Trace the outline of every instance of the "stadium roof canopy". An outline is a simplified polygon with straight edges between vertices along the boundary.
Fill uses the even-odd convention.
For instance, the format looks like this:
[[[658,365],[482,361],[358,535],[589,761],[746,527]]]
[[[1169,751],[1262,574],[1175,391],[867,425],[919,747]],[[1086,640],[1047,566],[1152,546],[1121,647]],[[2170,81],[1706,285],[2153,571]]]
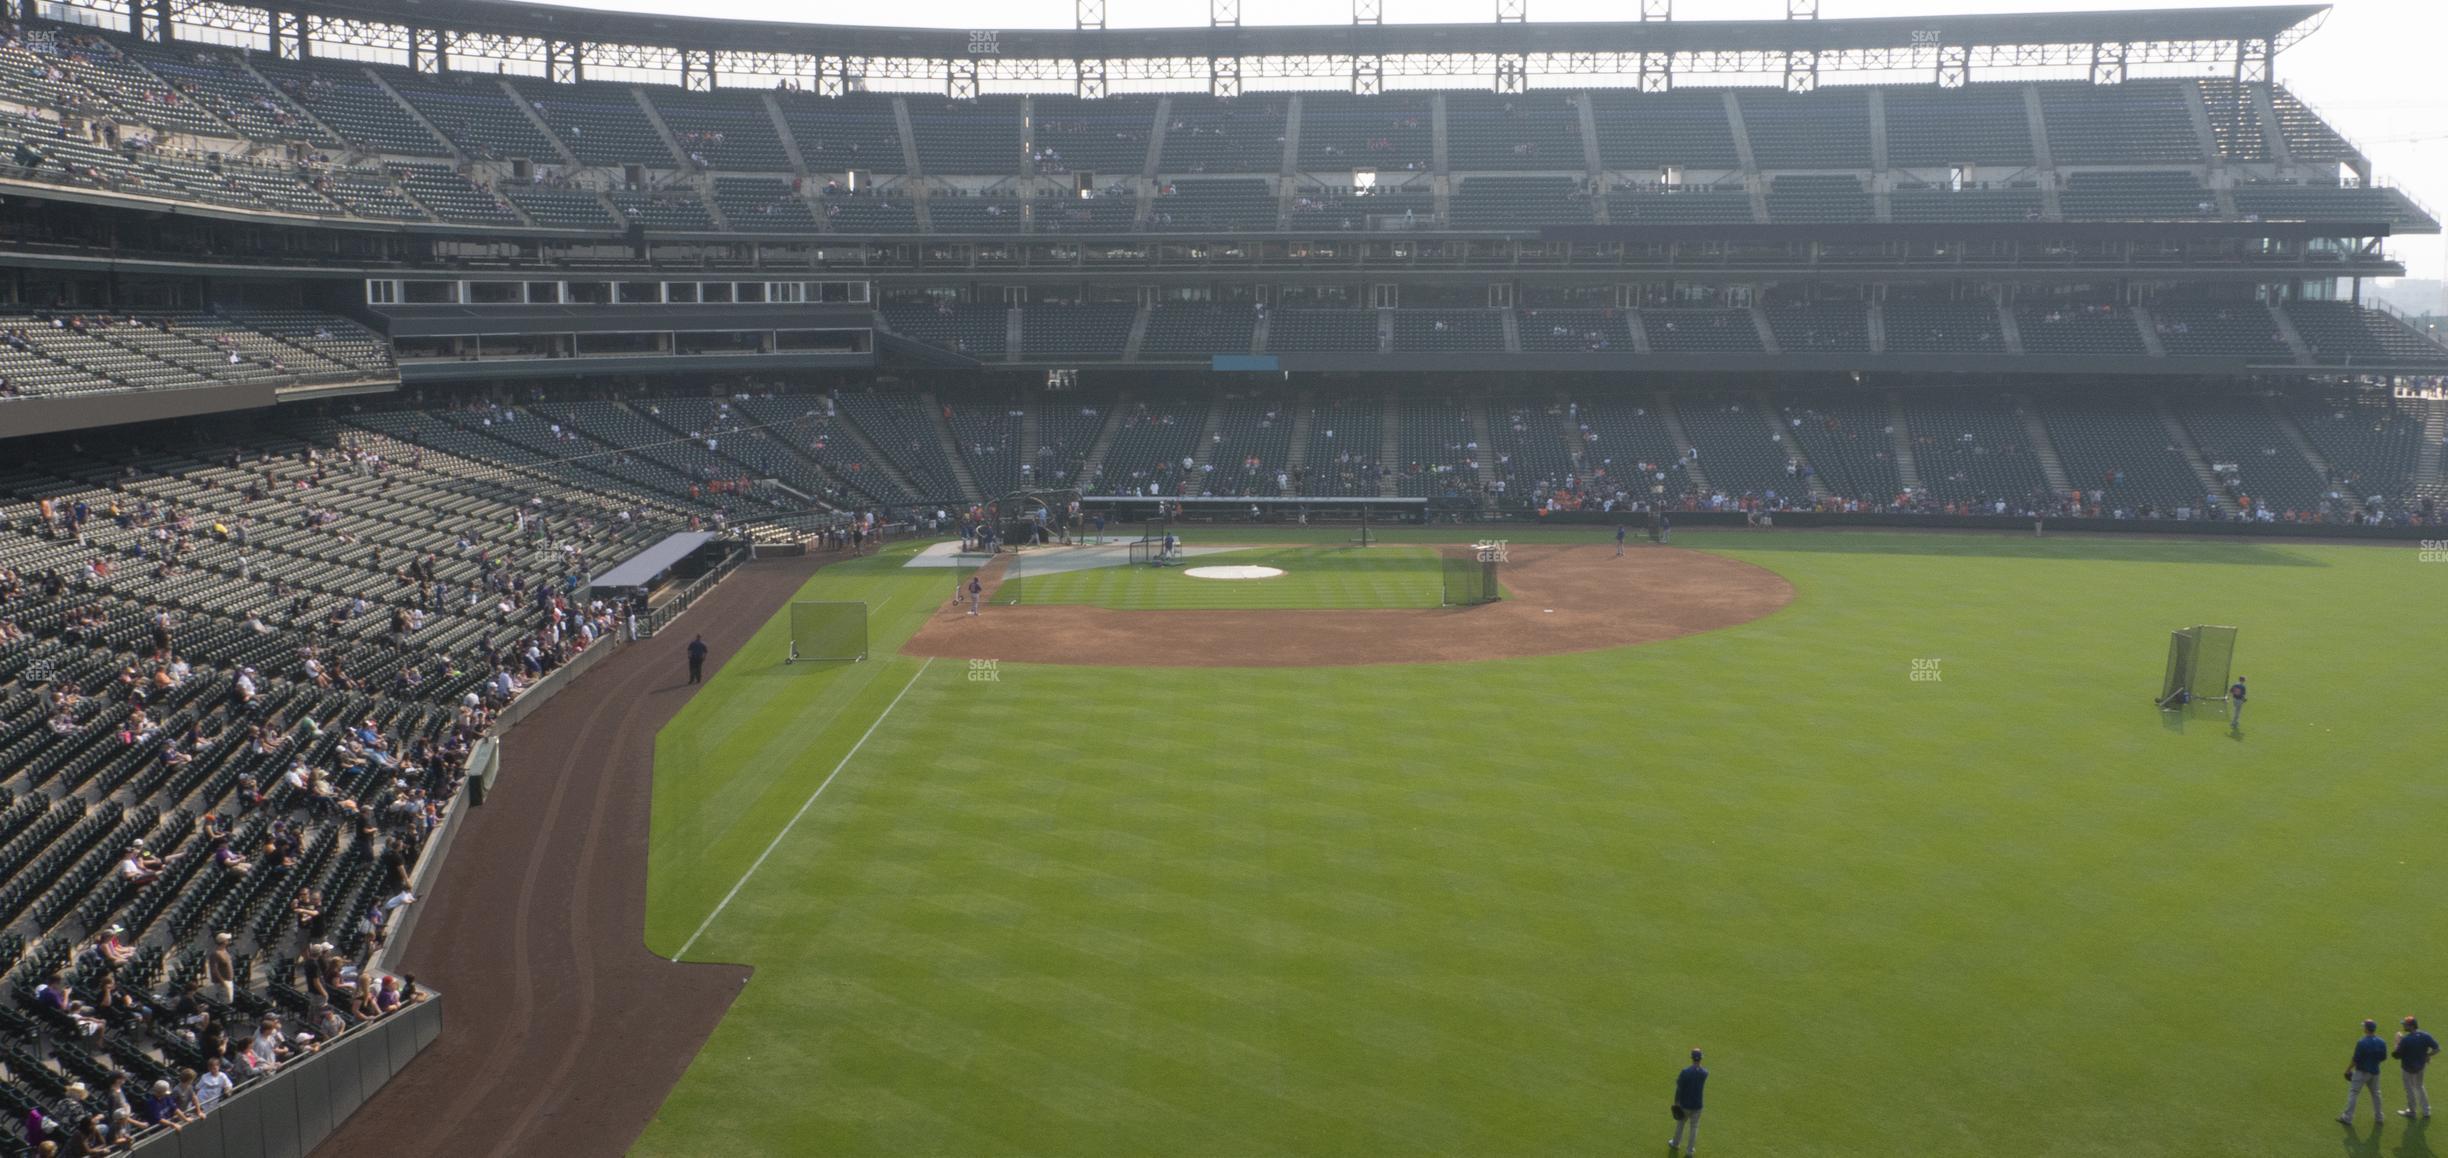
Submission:
[[[1360,24],[1316,26],[994,30],[993,55],[1030,58],[1125,58],[1197,54],[1281,55],[1340,50],[1395,55],[1446,52],[1642,52],[1838,51],[1912,46],[1917,34],[1935,33],[1944,43],[1958,45],[2276,39],[2326,13],[2327,4],[2209,8],[1774,21],[1520,22],[1473,24]],[[624,41],[688,48],[820,54],[974,56],[976,31],[817,24],[648,15],[493,0],[323,0],[293,5],[301,11],[345,19],[592,41]]]
[[[430,69],[527,72],[562,81],[613,75],[626,80],[663,79],[689,88],[770,87],[787,80],[827,95],[867,87],[975,96],[991,90],[1107,92],[1109,84],[1238,93],[1245,80],[1276,87],[1322,87],[1339,82],[1373,92],[1388,78],[1493,78],[1498,89],[1519,89],[1530,76],[1620,76],[1645,88],[1671,88],[1680,77],[1782,79],[1787,88],[1809,89],[1830,72],[1957,85],[2037,68],[2069,69],[2105,84],[2123,80],[2127,69],[2171,65],[2233,72],[2241,80],[2266,80],[2270,58],[2319,26],[2329,5],[2301,4],[2181,9],[1754,21],[1537,22],[1511,18],[1479,24],[1391,24],[1363,18],[1337,25],[961,30],[813,24],[610,12],[503,0],[284,0],[179,6],[164,0],[72,0],[95,23],[123,19],[138,35],[249,43],[285,56],[340,55]],[[1376,0],[1355,0],[1355,13],[1375,11]]]

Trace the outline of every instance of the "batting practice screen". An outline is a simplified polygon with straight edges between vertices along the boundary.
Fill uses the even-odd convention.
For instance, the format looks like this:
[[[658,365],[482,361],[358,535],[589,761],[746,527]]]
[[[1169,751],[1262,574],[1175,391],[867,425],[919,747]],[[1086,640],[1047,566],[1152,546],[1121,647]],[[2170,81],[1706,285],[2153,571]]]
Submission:
[[[792,658],[801,661],[858,661],[866,658],[868,649],[868,605],[863,602],[792,602],[791,607],[791,634]]]
[[[2231,626],[2199,625],[2172,632],[2160,699],[2164,704],[2182,689],[2194,700],[2215,700],[2225,698],[2238,629]]]
[[[1443,604],[1449,606],[1466,606],[1495,602],[1499,597],[1498,562],[1485,556],[1485,552],[1472,548],[1446,548],[1442,550]]]

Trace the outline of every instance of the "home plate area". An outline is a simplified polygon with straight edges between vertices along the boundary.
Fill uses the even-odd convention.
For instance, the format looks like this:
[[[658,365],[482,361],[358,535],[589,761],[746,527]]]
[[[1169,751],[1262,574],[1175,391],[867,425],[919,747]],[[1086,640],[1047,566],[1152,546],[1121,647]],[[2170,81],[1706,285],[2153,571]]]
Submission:
[[[1255,580],[1281,577],[1286,573],[1280,568],[1255,565],[1217,565],[1190,568],[1181,573],[1187,578],[1213,580]]]

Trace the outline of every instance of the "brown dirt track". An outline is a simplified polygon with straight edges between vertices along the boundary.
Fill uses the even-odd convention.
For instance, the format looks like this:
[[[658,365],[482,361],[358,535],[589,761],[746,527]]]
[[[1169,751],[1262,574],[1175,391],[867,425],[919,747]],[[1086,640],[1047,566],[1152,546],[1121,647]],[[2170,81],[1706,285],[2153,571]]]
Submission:
[[[960,605],[944,607],[902,649],[904,654],[1058,664],[1145,666],[1321,666],[1466,661],[1575,652],[1653,642],[1759,619],[1791,602],[1794,590],[1783,578],[1763,568],[1703,552],[1645,545],[1616,557],[1612,546],[1516,545],[1501,573],[1508,599],[1480,607],[1397,610],[1220,611],[1216,610],[1125,611],[1069,605],[989,606],[975,619]]]
[[[653,737],[689,699],[684,648],[693,634],[704,634],[716,670],[830,557],[750,563],[726,579],[669,629],[608,659],[507,734],[497,792],[465,819],[400,968],[445,995],[445,1031],[315,1152],[337,1156],[618,1155],[634,1142],[735,997],[750,971],[736,966],[671,963],[643,945]]]

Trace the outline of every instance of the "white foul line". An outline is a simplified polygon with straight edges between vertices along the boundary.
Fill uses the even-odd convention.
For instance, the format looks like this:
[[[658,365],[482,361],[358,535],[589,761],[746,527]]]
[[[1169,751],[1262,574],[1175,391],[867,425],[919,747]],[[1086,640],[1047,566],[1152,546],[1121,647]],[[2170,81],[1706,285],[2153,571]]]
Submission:
[[[678,963],[713,922],[735,898],[747,882],[760,868],[806,813],[891,713],[930,666],[933,657],[928,657],[910,680],[815,790],[689,938],[671,958]]]

